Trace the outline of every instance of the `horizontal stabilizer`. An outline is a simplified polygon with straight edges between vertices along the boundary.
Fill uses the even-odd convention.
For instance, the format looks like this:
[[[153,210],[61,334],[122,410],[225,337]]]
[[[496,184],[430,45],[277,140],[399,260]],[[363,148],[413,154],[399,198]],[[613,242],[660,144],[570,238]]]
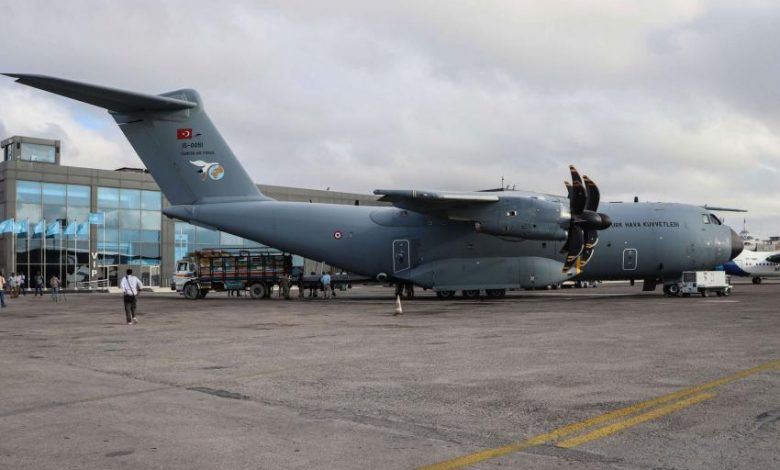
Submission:
[[[7,73],[3,75],[15,78],[17,82],[87,103],[116,112],[125,113],[144,111],[175,111],[197,107],[198,103],[167,97],[139,93],[73,81],[65,79],[41,75],[27,74],[11,74]]]

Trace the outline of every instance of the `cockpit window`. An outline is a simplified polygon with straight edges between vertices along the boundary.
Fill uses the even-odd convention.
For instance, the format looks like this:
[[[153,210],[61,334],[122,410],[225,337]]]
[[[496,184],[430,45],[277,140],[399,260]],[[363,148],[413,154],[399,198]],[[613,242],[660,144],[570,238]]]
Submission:
[[[704,224],[708,224],[712,223],[710,221],[709,214],[703,214],[702,216],[702,220]]]
[[[715,215],[711,214],[709,214],[710,219],[712,224],[718,225],[722,225],[722,223]]]

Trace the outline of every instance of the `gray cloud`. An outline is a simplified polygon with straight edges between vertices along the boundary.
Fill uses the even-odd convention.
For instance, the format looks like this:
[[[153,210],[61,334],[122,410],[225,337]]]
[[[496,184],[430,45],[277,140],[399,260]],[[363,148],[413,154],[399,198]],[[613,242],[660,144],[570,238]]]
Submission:
[[[414,187],[467,189],[497,187],[502,177],[521,188],[561,193],[568,163],[574,163],[598,182],[606,199],[661,200],[746,207],[750,229],[766,235],[780,232],[775,220],[780,209],[780,190],[775,183],[780,166],[780,104],[774,89],[780,81],[780,57],[772,49],[780,40],[780,7],[771,2],[689,2],[615,3],[573,1],[550,4],[490,1],[438,2],[232,2],[228,4],[194,0],[158,2],[38,1],[0,3],[6,13],[0,52],[7,70],[44,73],[153,93],[186,87],[199,89],[215,122],[257,182],[367,192],[379,187]],[[4,132],[45,132],[67,141],[64,163],[112,168],[140,162],[104,112],[0,80]]]

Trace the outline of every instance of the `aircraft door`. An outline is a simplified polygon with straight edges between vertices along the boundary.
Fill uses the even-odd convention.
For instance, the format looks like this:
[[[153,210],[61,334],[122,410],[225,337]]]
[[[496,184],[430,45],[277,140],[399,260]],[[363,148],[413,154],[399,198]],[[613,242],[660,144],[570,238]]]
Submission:
[[[393,240],[393,272],[396,273],[410,269],[410,245],[409,240]]]
[[[628,248],[623,250],[623,270],[628,271],[637,269],[637,250],[633,248]]]

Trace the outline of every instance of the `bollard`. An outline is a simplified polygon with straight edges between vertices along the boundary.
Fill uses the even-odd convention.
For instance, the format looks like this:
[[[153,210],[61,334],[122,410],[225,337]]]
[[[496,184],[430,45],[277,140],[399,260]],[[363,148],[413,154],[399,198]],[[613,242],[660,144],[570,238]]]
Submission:
[[[396,299],[396,306],[394,316],[400,315],[403,314],[402,306],[401,304],[400,295],[398,295]]]

